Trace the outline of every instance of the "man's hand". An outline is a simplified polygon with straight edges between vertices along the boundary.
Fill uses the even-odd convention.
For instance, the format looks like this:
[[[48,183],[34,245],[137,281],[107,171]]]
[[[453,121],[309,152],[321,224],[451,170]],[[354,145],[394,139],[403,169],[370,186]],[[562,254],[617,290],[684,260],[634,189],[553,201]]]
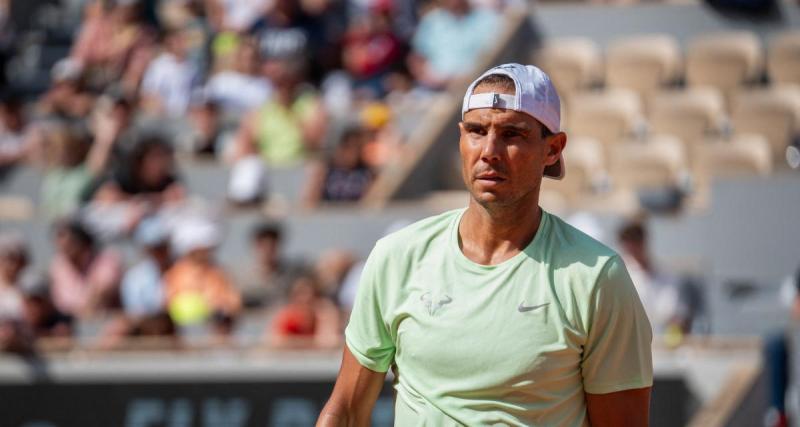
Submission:
[[[649,425],[649,409],[651,388],[647,387],[604,394],[585,394],[586,398],[589,422],[592,427],[603,427],[607,426],[622,427],[645,427]]]
[[[383,385],[385,373],[375,372],[363,367],[355,358],[345,345],[342,363],[332,395],[322,411],[317,422],[317,427],[334,427],[369,426],[370,418],[373,407]]]

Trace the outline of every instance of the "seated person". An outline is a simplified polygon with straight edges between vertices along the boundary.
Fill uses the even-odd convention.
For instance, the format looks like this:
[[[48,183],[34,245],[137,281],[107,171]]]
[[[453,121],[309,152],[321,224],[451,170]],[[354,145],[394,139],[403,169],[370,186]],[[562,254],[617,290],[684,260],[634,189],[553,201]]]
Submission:
[[[117,253],[111,250],[103,249],[92,234],[77,220],[57,224],[55,234],[56,253],[50,264],[49,270],[53,303],[60,312],[75,317],[84,317],[119,306],[119,285],[122,269],[121,260]]]
[[[338,311],[333,302],[326,298],[320,296],[316,279],[309,275],[302,275],[295,279],[289,291],[287,303],[276,314],[270,329],[270,342],[272,346],[280,348],[326,348],[336,346],[340,341],[340,319]]]
[[[267,307],[280,301],[287,293],[292,281],[300,272],[301,266],[284,258],[282,254],[283,233],[281,227],[276,224],[265,223],[257,226],[253,229],[250,236],[252,251],[252,258],[247,266],[241,269],[238,278],[241,288],[245,305],[249,307]]]
[[[264,65],[265,73],[274,84],[273,96],[266,104],[254,110],[243,120],[236,138],[233,156],[235,161],[255,154],[259,155],[270,165],[286,166],[296,164],[304,160],[309,152],[314,152],[320,148],[326,129],[326,115],[318,96],[307,86],[303,84],[303,74],[304,64],[295,59],[269,59]]]
[[[374,179],[374,175],[364,160],[362,151],[365,133],[360,127],[350,128],[345,132],[340,142],[335,148],[333,153],[325,163],[318,162],[310,166],[310,172],[304,193],[304,202],[307,207],[313,207],[322,202],[329,202],[358,201],[367,191]]]
[[[493,37],[501,27],[500,17],[494,10],[483,8],[473,8],[468,0],[438,0],[435,8],[422,16],[412,41],[412,53],[409,57],[409,68],[417,81],[424,86],[433,89],[444,89],[450,82],[471,72],[476,61],[495,38]]]
[[[205,219],[190,218],[179,223],[172,237],[172,244],[179,257],[175,263],[164,275],[166,305],[171,318],[177,325],[187,325],[198,324],[211,320],[216,332],[221,335],[229,335],[234,321],[241,309],[241,296],[222,268],[215,262],[213,252],[220,242],[220,233],[216,225]]]

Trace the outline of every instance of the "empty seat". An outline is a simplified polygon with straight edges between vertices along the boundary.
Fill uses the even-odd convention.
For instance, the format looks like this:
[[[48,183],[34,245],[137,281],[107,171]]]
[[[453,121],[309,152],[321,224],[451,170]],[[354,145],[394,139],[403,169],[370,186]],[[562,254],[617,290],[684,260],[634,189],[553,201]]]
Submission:
[[[697,146],[696,150],[698,167],[696,171],[699,178],[730,177],[744,175],[765,175],[770,173],[773,166],[770,145],[764,136],[756,134],[739,134],[733,136],[730,141],[717,138],[712,138]]]
[[[686,72],[687,83],[692,86],[713,86],[728,94],[742,84],[758,79],[762,71],[763,61],[760,42],[756,36],[750,32],[741,31],[715,33],[699,36],[691,40],[688,45]]]
[[[610,87],[618,87],[631,89],[646,95],[665,85],[674,82],[679,75],[681,68],[680,50],[678,44],[673,37],[663,34],[650,34],[623,38],[611,42],[608,48],[606,56],[606,85]]]
[[[567,94],[590,86],[598,80],[600,72],[601,55],[598,47],[591,39],[580,37],[565,37],[546,40],[543,46],[536,54],[532,61],[549,74],[555,86],[562,96]]]
[[[677,90],[665,91],[654,94],[651,100],[649,110],[649,123],[651,131],[658,134],[669,134],[677,136],[690,150],[693,145],[711,135],[720,133],[725,118],[724,107],[724,101],[720,92],[710,87],[696,87]]]
[[[800,86],[792,85],[780,85],[761,89],[748,90],[738,93],[734,100],[734,107],[732,117],[732,126],[737,133],[755,133],[764,135],[769,143],[774,157],[779,158],[784,156],[786,147],[790,142],[800,131]]]
[[[687,171],[685,151],[682,144],[676,137],[667,135],[654,135],[643,141],[631,141],[619,143],[609,147],[610,151],[609,159],[612,183],[615,188],[643,189],[676,186],[682,183]]]
[[[556,187],[568,198],[573,199],[581,194],[593,191],[601,181],[605,178],[606,172],[604,148],[600,142],[592,138],[584,137],[569,138],[564,152],[565,162],[568,168],[567,173],[562,181],[556,183]]]
[[[569,130],[570,137],[592,137],[606,145],[614,143],[637,132],[643,123],[641,103],[637,94],[627,89],[616,88],[599,91],[578,93],[570,97],[567,106]]]
[[[795,30],[782,33],[769,40],[768,53],[767,69],[769,77],[773,83],[793,83],[800,84],[800,31]]]

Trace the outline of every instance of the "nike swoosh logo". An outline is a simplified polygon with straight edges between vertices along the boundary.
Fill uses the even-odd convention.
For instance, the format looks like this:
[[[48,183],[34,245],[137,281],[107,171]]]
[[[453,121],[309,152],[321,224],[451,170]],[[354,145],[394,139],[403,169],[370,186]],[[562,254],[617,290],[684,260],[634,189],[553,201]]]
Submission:
[[[545,303],[537,305],[529,306],[524,306],[524,301],[519,304],[518,309],[519,312],[526,312],[530,311],[549,305],[549,303]]]

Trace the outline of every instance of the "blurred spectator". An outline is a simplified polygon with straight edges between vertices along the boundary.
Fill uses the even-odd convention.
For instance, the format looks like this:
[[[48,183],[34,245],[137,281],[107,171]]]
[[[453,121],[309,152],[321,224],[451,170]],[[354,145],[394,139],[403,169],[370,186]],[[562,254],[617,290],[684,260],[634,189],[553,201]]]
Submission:
[[[90,136],[84,128],[62,124],[40,127],[33,131],[35,144],[39,146],[39,151],[43,152],[47,166],[42,184],[41,197],[44,211],[49,218],[59,218],[71,215],[79,208],[83,196],[93,179],[103,173],[109,158],[114,138],[109,132],[117,132],[112,129],[103,130],[95,136],[94,143],[90,143]]]
[[[90,197],[92,203],[84,213],[95,230],[103,230],[111,235],[126,234],[134,229],[140,219],[166,206],[182,202],[185,197],[185,189],[178,179],[171,147],[160,136],[148,136],[137,142],[130,152],[123,154],[110,175],[97,184]]]
[[[190,218],[178,223],[172,237],[172,246],[179,257],[175,264],[164,275],[166,301],[169,313],[174,322],[179,325],[191,325],[211,320],[216,333],[223,335],[230,334],[233,323],[241,308],[241,296],[222,268],[215,261],[213,252],[220,242],[220,232],[216,225],[206,219]]]
[[[19,288],[23,296],[24,328],[36,338],[51,337],[66,338],[72,336],[72,317],[65,314],[56,309],[51,296],[51,283],[46,275],[35,272],[27,272],[20,280]]]
[[[327,298],[321,296],[313,276],[303,275],[296,278],[292,283],[289,293],[287,303],[276,313],[269,332],[270,341],[272,346],[280,348],[328,348],[336,346],[340,341],[340,320],[338,311],[333,303]]]
[[[165,30],[162,38],[163,50],[149,65],[144,75],[141,86],[142,107],[152,115],[157,117],[164,114],[174,117],[178,117],[186,113],[189,103],[193,88],[199,83],[200,71],[195,63],[189,60],[186,35],[183,29]]]
[[[20,275],[27,265],[28,261],[27,249],[22,236],[16,233],[6,232],[0,235],[0,352],[27,353],[32,349],[32,339],[24,327],[24,302],[22,294],[18,288]]]
[[[83,121],[88,115],[94,103],[94,96],[86,89],[83,64],[76,60],[68,57],[57,62],[51,70],[52,80],[51,87],[38,101],[35,114],[37,119],[59,119],[73,121]]]
[[[500,28],[500,17],[493,9],[471,8],[469,0],[438,0],[438,6],[424,15],[421,19],[412,41],[413,54],[409,58],[409,67],[418,82],[431,89],[442,89],[452,80],[471,72],[475,62],[493,40],[493,36]]]
[[[10,95],[5,95],[0,101],[0,181],[6,171],[16,164],[24,160],[27,153],[27,148],[25,142],[24,132],[26,124],[21,100],[14,96]]]
[[[263,105],[269,98],[272,92],[272,86],[270,81],[259,73],[259,63],[258,50],[255,42],[250,39],[244,39],[237,45],[233,67],[218,72],[211,76],[205,86],[205,95],[213,102],[220,106],[225,115],[234,115],[243,114]]]
[[[157,217],[153,216],[142,221],[138,226],[134,235],[134,241],[142,248],[142,259],[125,273],[121,286],[121,298],[123,309],[128,316],[138,318],[156,315],[165,311],[163,275],[171,265],[169,242],[169,233],[163,221]]]
[[[210,21],[217,31],[231,31],[240,33],[249,29],[263,14],[272,2],[268,0],[209,0],[205,1],[206,11]]]
[[[132,68],[141,68],[141,60],[149,56],[148,51],[153,41],[152,31],[144,20],[140,2],[136,0],[92,0],[86,5],[83,22],[70,57],[86,67],[90,84],[95,87],[103,87],[116,82],[125,75],[125,80],[131,80]],[[138,82],[138,78],[134,76],[133,81]]]
[[[362,150],[362,156],[365,163],[371,170],[378,171],[391,161],[398,161],[404,154],[404,147],[402,143],[402,138],[393,122],[393,113],[387,104],[380,102],[373,102],[363,108],[360,115],[360,120],[364,127],[364,142]]]
[[[23,304],[22,295],[18,287],[20,276],[28,264],[28,251],[24,240],[21,234],[10,232],[5,232],[0,235],[0,319],[15,320],[21,319],[23,314]]]
[[[114,251],[101,248],[95,238],[79,221],[72,221],[56,224],[55,235],[56,253],[50,264],[50,275],[52,297],[56,308],[62,313],[75,317],[86,317],[103,310],[118,307],[119,299],[119,284],[122,270],[121,259]]]
[[[366,89],[371,93],[373,98],[383,97],[387,91],[384,81],[387,75],[402,59],[403,50],[401,40],[393,32],[391,24],[391,2],[375,2],[367,13],[353,17],[344,38],[342,53],[343,65],[355,80],[355,90]]]
[[[220,140],[222,127],[219,104],[209,99],[200,93],[193,96],[185,126],[180,130],[176,136],[176,145],[185,152],[195,155],[212,156],[216,154]]]
[[[307,13],[299,0],[274,0],[272,6],[254,23],[249,32],[256,37],[260,54],[264,60],[271,61],[275,60],[296,62],[305,66],[319,60],[326,54],[323,50],[325,43],[325,36],[323,23],[315,17]]]
[[[764,417],[764,427],[785,427],[796,424],[795,420],[789,418],[787,407],[787,392],[792,381],[797,376],[791,372],[792,360],[797,360],[794,355],[796,343],[798,319],[800,321],[800,267],[794,274],[787,277],[781,287],[780,293],[788,300],[783,302],[790,304],[790,314],[792,322],[787,330],[774,331],[764,339],[764,347],[765,372],[769,387],[769,407]]]
[[[240,128],[234,158],[238,160],[252,154],[260,154],[269,164],[282,166],[295,164],[303,160],[307,154],[320,148],[326,129],[326,114],[318,97],[311,88],[303,85],[303,64],[295,60],[270,60],[264,65],[266,74],[274,84],[275,90],[272,99],[246,117]]]
[[[314,266],[314,270],[318,283],[317,289],[323,295],[332,299],[337,295],[348,273],[356,263],[356,259],[350,251],[343,249],[336,248],[327,250],[320,255]]]
[[[677,279],[659,270],[652,259],[648,248],[647,231],[643,222],[639,221],[625,223],[618,232],[621,254],[631,278],[635,286],[655,332],[660,333],[684,333],[690,331],[690,315],[687,303],[683,300]]]
[[[322,202],[336,202],[357,201],[365,194],[374,179],[374,175],[363,159],[363,148],[365,132],[361,127],[354,127],[347,130],[329,158],[324,163],[319,162],[312,165],[304,193],[306,206],[313,207]]]
[[[271,223],[257,225],[252,231],[250,237],[253,256],[248,266],[242,269],[238,280],[240,284],[245,304],[249,307],[268,307],[283,298],[287,293],[291,283],[301,270],[302,266],[283,257],[282,253],[283,233],[279,225]]]

